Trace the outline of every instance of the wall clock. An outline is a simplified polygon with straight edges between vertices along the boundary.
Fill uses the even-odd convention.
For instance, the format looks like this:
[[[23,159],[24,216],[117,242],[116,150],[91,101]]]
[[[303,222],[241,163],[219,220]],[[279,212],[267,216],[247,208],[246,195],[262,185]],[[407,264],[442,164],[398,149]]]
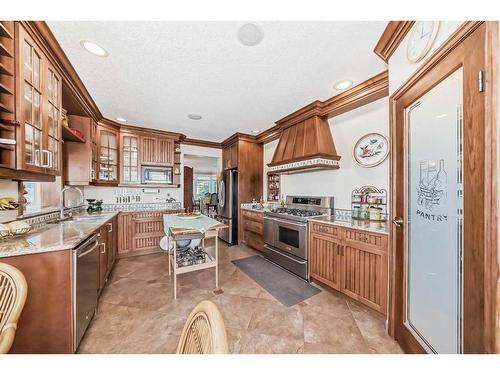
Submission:
[[[411,62],[415,63],[423,59],[427,54],[431,48],[436,38],[439,27],[439,21],[417,21],[413,27],[408,40],[407,49],[407,59]]]
[[[383,135],[376,133],[370,133],[360,138],[356,143],[353,150],[353,157],[358,164],[363,167],[373,167],[378,165],[385,160],[389,152],[388,141]]]

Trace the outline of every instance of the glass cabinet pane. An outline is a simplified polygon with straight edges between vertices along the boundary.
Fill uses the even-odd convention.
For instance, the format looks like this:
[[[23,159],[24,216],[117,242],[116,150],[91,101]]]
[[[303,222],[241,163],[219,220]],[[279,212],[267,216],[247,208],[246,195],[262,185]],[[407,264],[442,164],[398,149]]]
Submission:
[[[33,128],[30,124],[25,124],[25,130],[24,128],[25,136],[25,163],[30,164],[34,163],[33,162]]]
[[[41,107],[40,109],[41,103],[41,97],[40,93],[35,90],[33,93],[33,119],[32,124],[40,129],[42,125],[41,116]]]
[[[33,79],[32,83],[35,88],[40,89],[40,85],[41,67],[41,63],[40,65],[41,60],[39,56],[35,53],[33,53]]]
[[[32,124],[33,122],[32,114],[33,106],[32,108],[33,98],[32,88],[29,84],[25,83],[24,88],[24,104],[23,102],[24,110],[24,114],[25,122]]]
[[[25,41],[24,40],[23,47],[22,57],[23,65],[23,73],[24,71],[23,78],[28,82],[32,82],[32,48],[30,44]]]

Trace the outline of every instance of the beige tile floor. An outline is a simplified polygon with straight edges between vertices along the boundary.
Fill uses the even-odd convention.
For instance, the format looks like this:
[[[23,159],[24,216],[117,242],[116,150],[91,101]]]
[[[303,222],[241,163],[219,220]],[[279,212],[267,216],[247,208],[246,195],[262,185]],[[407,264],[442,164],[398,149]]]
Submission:
[[[219,261],[221,294],[214,295],[214,269],[178,276],[178,300],[173,300],[173,278],[168,276],[167,255],[157,254],[119,260],[101,297],[97,314],[90,326],[79,348],[78,353],[174,353],[186,318],[195,305],[205,299],[212,300],[219,308],[224,316],[231,353],[259,354],[264,353],[402,353],[400,346],[385,333],[383,318],[366,307],[339,294],[324,291],[291,308],[283,306],[261,287],[231,263],[232,260],[254,255],[254,251],[242,245],[230,247],[221,244]]]

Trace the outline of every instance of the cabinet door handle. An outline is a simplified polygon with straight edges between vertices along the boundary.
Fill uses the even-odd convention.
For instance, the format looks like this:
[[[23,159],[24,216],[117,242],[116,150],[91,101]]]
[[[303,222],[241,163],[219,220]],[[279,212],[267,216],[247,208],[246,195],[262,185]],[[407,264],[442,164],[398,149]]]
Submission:
[[[107,225],[109,226],[108,233],[111,233],[113,229],[112,227],[112,223],[108,223]]]
[[[48,168],[50,168],[51,167],[50,162],[50,151],[48,150],[42,150],[42,154],[41,167]],[[46,157],[47,163],[44,163],[43,160],[43,156],[46,155],[47,155],[47,159]]]
[[[100,243],[102,244],[99,244],[103,246],[103,251],[102,249],[101,254],[105,254],[106,252],[106,243]]]

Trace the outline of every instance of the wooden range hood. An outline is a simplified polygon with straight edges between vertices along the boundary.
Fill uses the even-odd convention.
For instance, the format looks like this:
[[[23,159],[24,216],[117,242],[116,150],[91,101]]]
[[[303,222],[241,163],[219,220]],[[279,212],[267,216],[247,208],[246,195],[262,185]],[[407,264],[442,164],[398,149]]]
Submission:
[[[340,157],[337,153],[328,122],[326,116],[315,115],[311,117],[298,122],[292,121],[285,121],[289,124],[282,124],[287,118],[276,122],[282,126],[282,132],[271,163],[268,164],[269,172],[286,174],[291,173],[297,173],[321,169],[338,169]]]

